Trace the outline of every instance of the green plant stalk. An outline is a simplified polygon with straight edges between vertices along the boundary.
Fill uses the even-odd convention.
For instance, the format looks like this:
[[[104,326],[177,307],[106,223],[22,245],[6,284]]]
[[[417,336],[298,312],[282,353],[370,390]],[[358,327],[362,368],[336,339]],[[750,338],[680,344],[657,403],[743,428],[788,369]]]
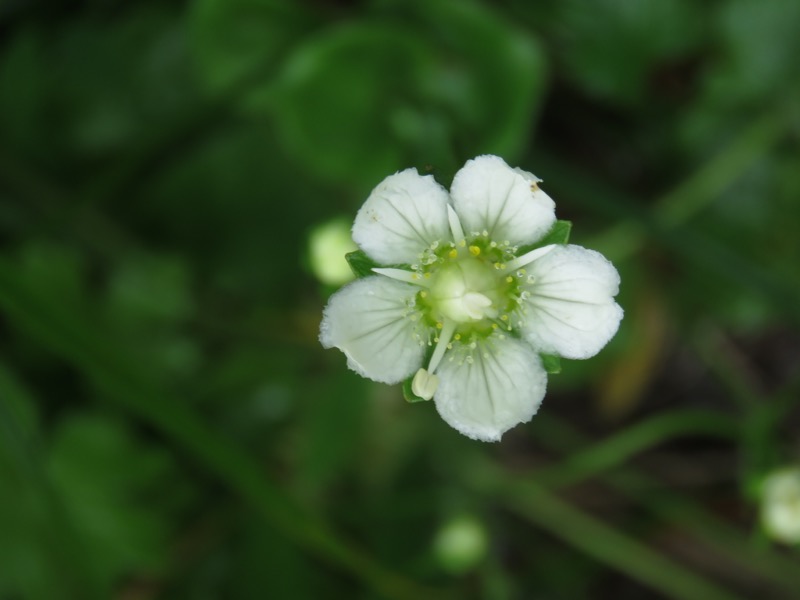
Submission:
[[[623,463],[648,448],[678,436],[705,435],[736,439],[739,429],[736,419],[711,411],[689,410],[662,414],[630,427],[617,434],[572,455],[555,465],[535,472],[533,476],[541,484],[547,486],[565,486],[595,475]]]
[[[754,545],[749,537],[701,508],[694,502],[675,492],[665,489],[652,478],[629,470],[622,472],[609,473],[605,480],[612,488],[630,498],[642,501],[646,500],[647,507],[655,514],[667,521],[681,525],[699,541],[714,551],[727,558],[739,568],[770,580],[792,595],[800,588],[800,572],[795,561],[790,558],[771,551],[765,546]],[[657,490],[656,494],[648,493],[643,495],[643,490]]]
[[[443,596],[441,592],[423,587],[382,566],[336,534],[324,523],[301,508],[274,484],[270,482],[266,473],[231,441],[218,434],[204,423],[185,403],[162,392],[143,375],[135,372],[128,366],[135,363],[115,354],[93,333],[97,328],[56,301],[44,301],[26,288],[25,283],[15,276],[14,269],[4,260],[0,259],[0,305],[16,326],[83,372],[105,394],[131,413],[153,425],[187,452],[256,509],[272,527],[280,532],[290,541],[299,545],[324,560],[348,572],[385,597],[398,599],[439,598]]]
[[[687,600],[734,600],[738,597],[687,569],[667,559],[647,546],[618,531],[565,502],[535,482],[498,476],[498,468],[488,463],[481,468],[475,470],[471,484],[491,496],[494,501],[598,561],[622,572],[634,579],[672,598]]]
[[[794,561],[772,551],[754,547],[746,536],[730,525],[699,507],[695,502],[674,491],[667,489],[653,478],[630,467],[620,467],[610,472],[585,473],[586,477],[599,473],[602,481],[619,493],[642,504],[646,509],[664,520],[684,526],[694,537],[734,563],[740,568],[759,575],[776,583],[791,593],[800,588],[800,574]],[[536,416],[537,421],[543,422],[537,433],[537,440],[549,448],[561,452],[579,446],[586,445],[586,438],[579,431],[562,419],[548,414]],[[524,474],[508,474],[509,479],[538,478],[536,473]],[[659,492],[655,498],[646,491],[655,489]],[[579,479],[573,478],[568,483],[577,483]],[[578,453],[591,452],[591,447]]]

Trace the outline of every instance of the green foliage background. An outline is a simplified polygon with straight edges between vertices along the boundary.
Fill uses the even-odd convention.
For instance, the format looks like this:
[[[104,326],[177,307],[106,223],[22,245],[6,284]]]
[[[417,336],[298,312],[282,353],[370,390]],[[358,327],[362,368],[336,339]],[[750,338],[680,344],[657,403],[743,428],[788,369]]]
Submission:
[[[0,4],[0,599],[423,598],[798,598],[798,549],[775,546],[758,524],[758,484],[769,470],[799,461],[800,324],[800,4],[794,0],[641,1],[637,0],[354,0],[8,1]],[[340,216],[350,220],[373,186],[390,173],[413,165],[447,184],[466,159],[490,152],[541,176],[561,218],[574,221],[572,241],[604,252],[622,272],[625,319],[617,337],[596,359],[563,362],[539,414],[492,446],[470,441],[443,424],[430,403],[405,404],[400,388],[373,384],[346,370],[342,354],[319,347],[316,328],[329,293],[308,268],[307,235],[314,226]]]

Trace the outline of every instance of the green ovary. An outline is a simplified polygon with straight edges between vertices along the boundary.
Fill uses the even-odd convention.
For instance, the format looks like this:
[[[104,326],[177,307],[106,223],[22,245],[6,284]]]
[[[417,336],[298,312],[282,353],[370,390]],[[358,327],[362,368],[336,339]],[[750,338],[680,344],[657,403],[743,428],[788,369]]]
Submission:
[[[501,312],[506,310],[509,300],[510,285],[506,281],[506,273],[478,257],[468,256],[444,264],[432,274],[432,282],[429,289],[430,295],[430,305],[436,319],[451,319],[459,323],[472,323],[477,324],[495,319]]]

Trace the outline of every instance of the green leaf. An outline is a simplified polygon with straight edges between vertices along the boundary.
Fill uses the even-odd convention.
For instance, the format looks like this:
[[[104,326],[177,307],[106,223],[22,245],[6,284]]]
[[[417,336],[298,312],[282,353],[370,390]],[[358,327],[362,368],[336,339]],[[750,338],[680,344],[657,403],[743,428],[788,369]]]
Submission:
[[[361,250],[357,250],[346,254],[345,257],[352,271],[357,278],[363,278],[374,274],[372,268],[379,266],[378,264],[366,255],[366,253]]]
[[[262,96],[271,83],[270,70],[292,44],[315,27],[319,19],[297,3],[287,3],[280,0],[199,0],[191,4],[189,15],[190,47],[199,67],[203,82],[211,91],[224,92],[244,79],[261,74],[241,100],[246,106],[252,99]]]
[[[434,106],[441,106],[450,121],[448,125],[453,144],[466,156],[488,153],[511,158],[519,155],[528,142],[528,134],[538,115],[547,84],[547,60],[540,44],[529,30],[520,29],[504,18],[503,12],[478,2],[442,0],[397,1],[398,10],[408,10],[411,18],[418,24],[417,31],[436,44],[435,68],[428,72],[426,87],[435,98]]]
[[[590,4],[578,0],[567,0],[560,2],[549,28],[558,40],[558,48],[565,75],[591,94],[624,105],[635,105],[646,97],[653,72],[660,66],[688,55],[703,42],[703,7],[689,0],[664,0],[652,3],[629,0],[599,0]]]
[[[542,364],[545,370],[549,374],[560,374],[562,369],[560,357],[555,355],[541,354]]]
[[[417,137],[423,136],[427,127],[423,100],[418,97],[425,86],[424,74],[431,66],[434,49],[412,29],[386,23],[362,22],[329,29],[305,40],[286,60],[276,82],[274,105],[276,111],[275,130],[287,148],[315,174],[330,181],[373,183],[410,162],[407,137],[415,131]],[[271,100],[263,107],[268,112],[273,105]],[[321,148],[336,148],[336,152],[324,152]]]
[[[412,390],[412,385],[413,377],[410,377],[404,381],[402,387],[403,395],[406,401],[410,403],[426,402],[427,400],[416,395]]]

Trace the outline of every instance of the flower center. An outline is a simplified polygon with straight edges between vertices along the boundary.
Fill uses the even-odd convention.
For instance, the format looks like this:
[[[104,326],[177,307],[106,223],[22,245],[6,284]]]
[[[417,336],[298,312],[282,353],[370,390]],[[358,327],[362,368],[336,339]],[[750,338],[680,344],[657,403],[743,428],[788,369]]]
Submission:
[[[497,275],[493,267],[476,257],[470,256],[444,265],[433,274],[433,280],[429,288],[432,307],[444,317],[459,323],[476,322],[488,318],[495,318],[498,314],[501,293]]]

